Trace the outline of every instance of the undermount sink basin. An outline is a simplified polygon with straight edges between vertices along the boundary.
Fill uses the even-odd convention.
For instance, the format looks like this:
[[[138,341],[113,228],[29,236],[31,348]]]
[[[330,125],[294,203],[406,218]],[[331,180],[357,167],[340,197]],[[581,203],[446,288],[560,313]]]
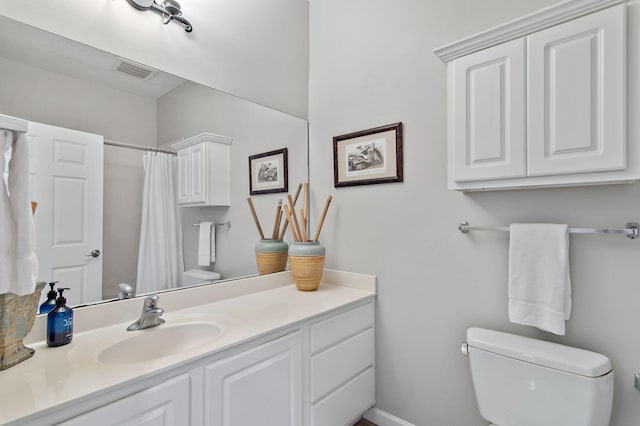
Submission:
[[[221,328],[209,322],[198,322],[194,321],[174,324],[166,324],[132,332],[132,336],[108,346],[98,353],[98,361],[107,364],[122,364],[148,361],[193,350],[205,344],[209,343],[221,333]]]

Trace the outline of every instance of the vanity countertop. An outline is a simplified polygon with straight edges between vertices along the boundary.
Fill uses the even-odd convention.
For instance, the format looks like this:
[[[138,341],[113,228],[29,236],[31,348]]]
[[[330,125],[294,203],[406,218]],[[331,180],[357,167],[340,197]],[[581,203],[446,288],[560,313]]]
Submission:
[[[55,348],[47,347],[43,340],[34,340],[26,345],[37,350],[32,358],[5,371],[0,371],[0,424],[27,419],[32,415],[59,405],[68,404],[112,388],[165,371],[331,311],[375,297],[375,277],[366,275],[326,270],[320,288],[314,292],[300,292],[293,284],[288,272],[233,281],[174,292],[160,294],[159,306],[165,309],[166,323],[158,327],[139,331],[127,332],[125,327],[138,318],[142,303],[142,298],[76,309],[75,319],[76,329],[71,344]],[[141,361],[131,360],[120,363],[104,363],[98,357],[99,353],[113,343],[127,339],[138,333],[151,333],[172,323],[178,321],[209,321],[221,329],[220,334],[193,347],[159,358]],[[43,336],[44,321],[39,317],[32,332],[37,337]],[[176,345],[176,342],[162,342],[167,345]],[[122,316],[129,316],[125,323]],[[121,319],[116,324],[113,318]]]

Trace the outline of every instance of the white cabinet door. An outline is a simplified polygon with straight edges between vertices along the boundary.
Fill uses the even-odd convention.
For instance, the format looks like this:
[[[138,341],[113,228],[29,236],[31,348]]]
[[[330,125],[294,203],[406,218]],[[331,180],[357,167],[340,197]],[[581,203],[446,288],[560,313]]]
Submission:
[[[62,423],[65,426],[83,426],[87,425],[96,426],[182,426],[191,424],[190,415],[190,381],[189,374],[182,374],[163,383],[84,414]]]
[[[206,158],[206,143],[202,142],[189,148],[190,180],[191,184],[189,202],[194,203],[204,203],[206,200],[206,191],[207,187],[206,176]]]
[[[525,175],[525,70],[524,66],[525,50],[525,43],[523,39],[518,39],[471,54],[457,59],[450,64],[450,85],[449,99],[450,105],[450,139],[453,143],[449,145],[451,161],[449,167],[453,167],[452,180],[458,182],[521,177]]]
[[[204,424],[211,426],[297,426],[302,424],[302,354],[301,332],[295,332],[288,335],[228,358],[219,361],[205,367],[204,380]]]
[[[528,175],[535,176],[625,169],[626,165],[625,116],[625,71],[626,5],[619,5],[533,34],[528,37],[528,65],[529,69],[528,92],[529,98],[528,121]]]
[[[190,190],[191,186],[190,181],[190,170],[189,163],[190,159],[189,154],[189,149],[179,150],[177,154],[178,196],[178,204],[189,203],[190,197]]]

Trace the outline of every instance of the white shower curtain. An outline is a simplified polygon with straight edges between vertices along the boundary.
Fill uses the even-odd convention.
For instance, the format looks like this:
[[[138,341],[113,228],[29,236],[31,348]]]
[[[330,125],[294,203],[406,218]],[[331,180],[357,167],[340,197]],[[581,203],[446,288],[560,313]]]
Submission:
[[[136,293],[150,292],[178,287],[181,280],[184,269],[182,249],[182,236],[180,211],[177,202],[176,179],[176,157],[171,154],[144,152],[144,179],[141,227],[137,274]]]

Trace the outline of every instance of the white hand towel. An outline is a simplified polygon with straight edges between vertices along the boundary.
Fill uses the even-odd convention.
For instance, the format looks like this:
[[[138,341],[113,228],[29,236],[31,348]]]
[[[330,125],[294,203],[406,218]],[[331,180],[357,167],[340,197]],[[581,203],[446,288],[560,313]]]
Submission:
[[[509,272],[509,318],[511,322],[533,326],[560,335],[565,335],[565,320],[569,320],[571,309],[571,288],[568,258],[568,242],[567,225],[557,224],[511,224],[510,229]]]
[[[19,295],[33,294],[37,277],[38,267],[37,259],[34,250],[34,242],[33,219],[30,205],[29,170],[29,154],[27,136],[23,133],[14,133],[0,130],[0,145],[3,149],[0,164],[0,192],[0,294],[9,292]],[[8,181],[6,187],[4,181],[5,149],[10,146],[12,150],[11,157],[8,167]]]
[[[211,238],[212,222],[201,222],[199,226],[199,232],[198,255],[198,266],[210,266],[211,250]]]

